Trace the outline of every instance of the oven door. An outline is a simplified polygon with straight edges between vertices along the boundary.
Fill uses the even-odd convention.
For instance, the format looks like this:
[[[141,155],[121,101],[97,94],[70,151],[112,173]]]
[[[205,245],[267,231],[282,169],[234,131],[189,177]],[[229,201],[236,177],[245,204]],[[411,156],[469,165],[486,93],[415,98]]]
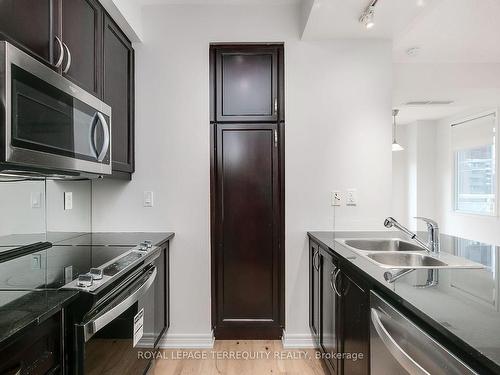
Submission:
[[[151,266],[133,280],[115,296],[108,297],[107,302],[87,314],[82,323],[75,326],[75,349],[77,356],[74,370],[75,374],[97,374],[106,373],[112,369],[114,373],[125,375],[137,375],[144,374],[148,371],[155,353],[154,340],[147,336],[148,327],[153,325],[155,320],[154,311],[154,286],[157,275],[157,267]]]
[[[12,166],[53,171],[83,172],[98,174],[111,174],[111,108],[98,99],[89,94],[50,69],[9,44],[4,44],[7,51],[5,101],[5,163]]]

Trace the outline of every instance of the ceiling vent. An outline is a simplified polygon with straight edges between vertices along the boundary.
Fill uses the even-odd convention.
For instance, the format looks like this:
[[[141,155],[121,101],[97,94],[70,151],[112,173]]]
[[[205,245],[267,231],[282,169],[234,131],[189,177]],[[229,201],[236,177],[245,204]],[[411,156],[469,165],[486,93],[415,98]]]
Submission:
[[[433,100],[429,101],[414,101],[406,102],[405,105],[411,106],[415,106],[434,105],[449,105],[455,102],[453,101],[442,101]]]

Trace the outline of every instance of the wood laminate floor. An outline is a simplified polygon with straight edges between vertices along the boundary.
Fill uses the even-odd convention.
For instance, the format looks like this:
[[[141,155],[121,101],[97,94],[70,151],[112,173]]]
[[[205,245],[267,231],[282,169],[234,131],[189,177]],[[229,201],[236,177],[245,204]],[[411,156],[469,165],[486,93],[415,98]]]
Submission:
[[[281,341],[273,341],[241,340],[239,341],[216,341],[213,349],[205,350],[162,350],[162,358],[157,361],[153,375],[256,375],[273,374],[306,375],[327,375],[321,360],[316,359],[316,352],[312,350],[284,350]]]

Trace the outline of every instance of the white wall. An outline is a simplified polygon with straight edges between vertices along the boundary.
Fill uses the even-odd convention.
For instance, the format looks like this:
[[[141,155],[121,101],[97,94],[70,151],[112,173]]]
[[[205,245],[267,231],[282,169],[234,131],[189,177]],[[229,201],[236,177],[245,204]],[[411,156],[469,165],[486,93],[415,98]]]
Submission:
[[[46,226],[45,221],[45,181],[18,181],[12,182],[2,181],[0,184],[0,204],[2,215],[0,215],[0,236],[4,236],[13,234],[45,233]],[[31,200],[32,194],[37,194],[40,198],[40,207],[36,208],[32,208]]]
[[[299,5],[249,6],[163,6],[147,6],[143,11],[144,44],[136,45],[136,172],[131,183],[104,180],[95,182],[93,188],[93,230],[171,230],[177,232],[171,247],[171,335],[205,335],[210,332],[209,151],[209,106],[208,55],[210,42],[285,42],[286,129],[286,334],[306,337],[308,333],[308,306],[307,230],[333,230],[333,211],[330,205],[330,190],[354,187],[358,189],[359,207],[338,209],[337,216],[338,229],[380,228],[384,217],[391,212],[391,44],[384,41],[301,42]],[[155,191],[155,208],[142,208],[142,199],[144,190]]]

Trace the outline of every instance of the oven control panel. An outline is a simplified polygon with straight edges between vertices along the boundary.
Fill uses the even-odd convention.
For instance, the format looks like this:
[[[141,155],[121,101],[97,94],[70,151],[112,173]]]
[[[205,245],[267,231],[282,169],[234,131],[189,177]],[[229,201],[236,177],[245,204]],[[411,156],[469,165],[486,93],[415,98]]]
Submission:
[[[145,241],[121,255],[98,267],[92,268],[86,273],[78,276],[78,278],[63,286],[61,289],[65,289],[78,290],[86,292],[94,292],[116,279],[121,275],[138,266],[147,258],[151,260],[155,259],[155,254],[160,255],[160,248],[152,245],[151,241]]]

